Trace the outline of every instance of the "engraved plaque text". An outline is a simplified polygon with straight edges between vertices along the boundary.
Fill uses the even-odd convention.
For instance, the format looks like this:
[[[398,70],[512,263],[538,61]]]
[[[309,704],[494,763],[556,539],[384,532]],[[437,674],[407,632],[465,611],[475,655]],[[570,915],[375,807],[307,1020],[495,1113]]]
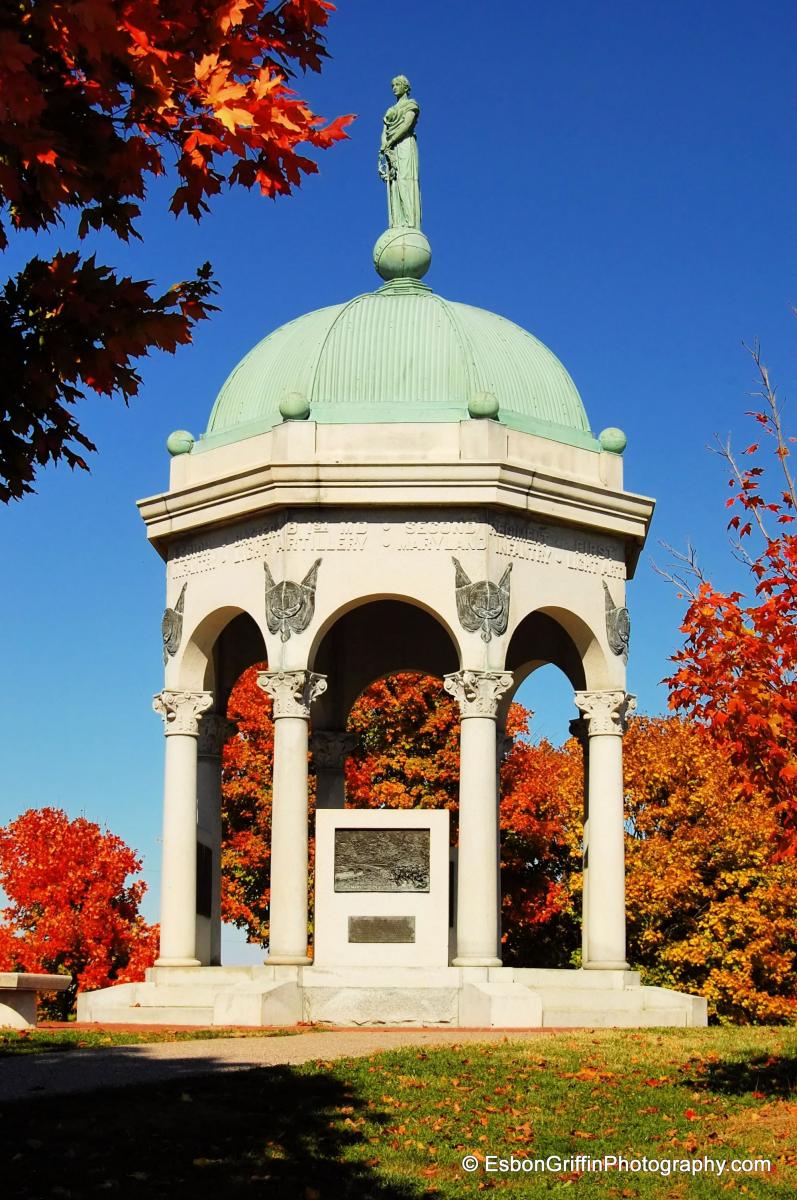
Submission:
[[[415,944],[415,916],[392,917],[380,916],[349,916],[348,921],[348,943]]]

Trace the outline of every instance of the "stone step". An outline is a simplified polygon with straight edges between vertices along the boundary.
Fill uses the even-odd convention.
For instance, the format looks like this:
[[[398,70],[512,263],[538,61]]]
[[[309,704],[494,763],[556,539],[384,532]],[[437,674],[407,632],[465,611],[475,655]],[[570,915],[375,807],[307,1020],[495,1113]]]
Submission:
[[[686,1027],[690,1024],[687,1010],[683,1008],[652,1009],[617,1009],[603,1008],[591,1011],[583,1008],[567,1007],[543,1007],[543,1028],[627,1028]]]
[[[639,988],[601,990],[592,988],[583,989],[560,987],[533,987],[529,989],[540,996],[546,1008],[569,1008],[581,1010],[588,1010],[602,1006],[609,1010],[637,1010],[645,1007],[643,989]],[[676,1004],[678,998],[672,997]]]
[[[178,1006],[162,1005],[133,1006],[125,1007],[97,1002],[91,1007],[90,1014],[82,1019],[107,1025],[124,1024],[205,1026],[209,1028],[213,1025],[213,1006],[182,1005]]]
[[[536,990],[542,988],[565,988],[569,991],[596,990],[624,990],[637,988],[641,985],[639,972],[617,970],[597,971],[547,968],[513,968],[511,973],[515,981]],[[491,969],[490,974],[491,979],[495,974],[501,974],[501,970]]]
[[[250,981],[260,975],[269,980],[273,977],[274,969],[256,965],[233,967],[155,967],[147,969],[145,976],[147,983],[156,983],[162,986],[209,984],[214,986],[227,985]]]
[[[330,967],[312,965],[301,969],[301,985],[306,988],[382,988],[388,986],[392,988],[456,988],[460,986],[463,973],[460,968],[447,966],[433,967],[394,967],[386,968],[362,966]],[[478,973],[486,978],[487,968]]]
[[[414,1025],[450,1027],[458,1024],[460,990],[456,987],[441,988],[379,987],[317,987],[306,985],[303,989],[303,1020],[312,1022],[349,1025]]]

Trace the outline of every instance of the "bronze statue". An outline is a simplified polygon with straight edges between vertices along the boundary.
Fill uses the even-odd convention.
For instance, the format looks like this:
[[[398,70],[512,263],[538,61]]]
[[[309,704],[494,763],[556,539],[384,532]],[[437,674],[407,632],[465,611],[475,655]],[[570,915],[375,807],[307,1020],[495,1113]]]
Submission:
[[[418,103],[410,97],[410,83],[405,76],[399,75],[393,79],[391,86],[397,102],[385,112],[378,167],[380,176],[387,184],[389,221],[390,228],[421,228],[421,206],[419,180],[418,151],[415,131],[420,111]]]

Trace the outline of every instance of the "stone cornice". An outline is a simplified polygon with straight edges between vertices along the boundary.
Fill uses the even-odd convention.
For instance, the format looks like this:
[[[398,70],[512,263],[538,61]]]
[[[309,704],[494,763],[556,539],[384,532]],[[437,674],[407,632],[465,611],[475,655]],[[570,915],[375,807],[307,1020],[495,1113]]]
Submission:
[[[171,538],[284,508],[348,506],[405,507],[477,506],[612,534],[625,540],[630,575],[645,539],[654,501],[609,485],[599,478],[600,459],[608,456],[572,450],[577,465],[583,465],[584,477],[566,471],[544,470],[530,462],[513,461],[510,454],[454,456],[442,441],[439,451],[432,445],[420,462],[401,461],[379,453],[380,447],[356,461],[345,461],[345,455],[313,454],[309,446],[292,461],[257,461],[244,468],[229,462],[231,469],[213,474],[209,468],[214,451],[201,455],[185,469],[185,482],[173,478],[173,490],[138,502],[151,541],[165,559]]]

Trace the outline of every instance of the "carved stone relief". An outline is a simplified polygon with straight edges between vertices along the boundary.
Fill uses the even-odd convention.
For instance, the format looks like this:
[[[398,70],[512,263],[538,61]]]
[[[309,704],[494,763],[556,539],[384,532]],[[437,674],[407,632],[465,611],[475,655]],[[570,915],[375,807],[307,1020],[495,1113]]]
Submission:
[[[603,583],[605,598],[606,621],[607,637],[610,648],[615,655],[620,656],[627,662],[629,646],[631,625],[629,613],[627,607],[619,607],[615,605],[605,579]]]
[[[334,889],[336,893],[364,892],[385,893],[427,893],[430,888],[430,829],[406,829],[340,828],[335,830],[334,857]]]
[[[327,690],[327,676],[302,670],[295,671],[260,671],[257,676],[257,685],[274,700],[273,718],[294,717],[309,719],[311,702]]]
[[[445,675],[444,680],[444,689],[457,700],[462,718],[480,716],[496,718],[499,699],[507,689],[513,685],[513,675],[508,672],[490,672],[466,670]]]
[[[168,607],[163,612],[162,623],[163,661],[165,667],[168,663],[169,657],[175,655],[179,648],[182,636],[184,601],[187,583],[184,583],[178,599],[173,609]]]
[[[343,769],[346,760],[354,751],[358,744],[358,737],[354,734],[338,730],[315,730],[311,735],[310,744],[314,765],[317,771],[338,771]]]
[[[237,730],[236,724],[219,713],[209,712],[204,715],[199,723],[198,746],[198,755],[208,757],[219,756],[225,743],[236,734]]]
[[[213,692],[194,692],[165,689],[154,696],[153,701],[153,710],[163,717],[165,735],[183,735],[197,737],[199,732],[199,719],[213,704]]]
[[[575,703],[584,716],[588,736],[605,735],[622,735],[626,730],[629,718],[636,709],[636,697],[621,690],[592,691],[575,692]]]
[[[509,616],[511,562],[507,567],[497,585],[486,579],[472,583],[456,557],[452,557],[455,569],[455,581],[457,612],[461,624],[467,632],[479,631],[483,641],[489,642],[494,634],[499,637],[506,632]]]
[[[269,631],[273,634],[279,633],[282,642],[287,642],[292,633],[302,633],[308,626],[313,616],[315,605],[315,594],[318,570],[322,560],[319,557],[299,584],[289,581],[275,583],[267,562],[263,563],[266,581],[266,614]]]

